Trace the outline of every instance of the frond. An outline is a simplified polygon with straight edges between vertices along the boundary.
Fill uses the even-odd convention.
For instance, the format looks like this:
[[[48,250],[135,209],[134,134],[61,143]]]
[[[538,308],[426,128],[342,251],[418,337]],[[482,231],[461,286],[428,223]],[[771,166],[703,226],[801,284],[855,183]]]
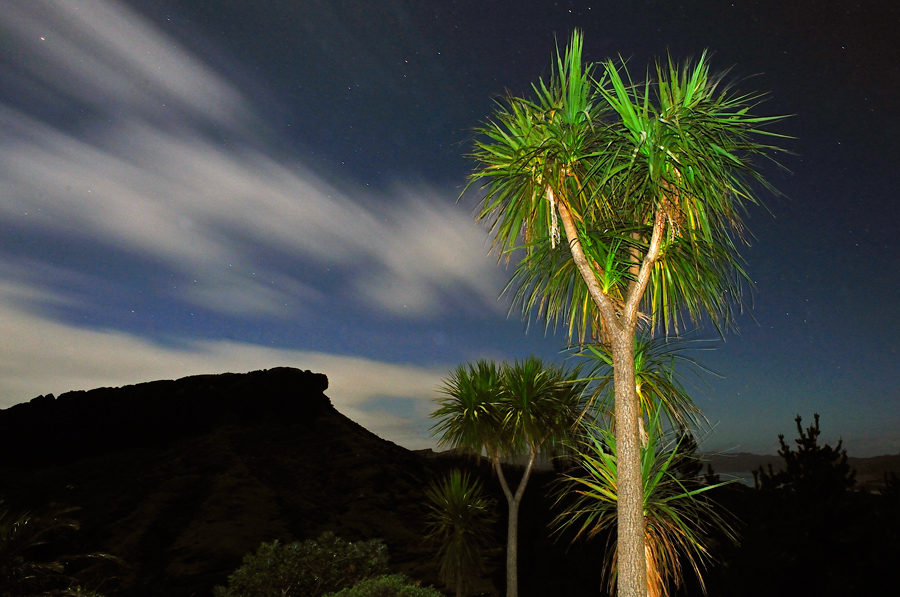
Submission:
[[[702,567],[712,559],[706,545],[712,533],[720,533],[732,540],[736,540],[735,532],[727,520],[730,515],[707,498],[705,492],[727,483],[708,486],[699,485],[696,481],[680,477],[677,472],[681,460],[694,457],[682,452],[677,441],[668,440],[657,431],[658,425],[651,425],[647,445],[641,449],[642,478],[649,587],[651,595],[667,595],[669,585],[680,586],[683,582],[681,558],[685,558],[702,583]],[[615,435],[605,429],[594,426],[582,440],[577,456],[580,461],[581,474],[565,476],[558,488],[557,504],[562,504],[575,495],[553,521],[556,535],[572,529],[575,533],[575,540],[583,536],[589,539],[601,535],[614,536],[617,520],[617,468]],[[616,555],[615,540],[608,542],[610,565],[606,573],[610,591],[614,592],[616,577]]]
[[[484,448],[496,446],[501,440],[502,419],[500,414],[501,380],[501,371],[493,361],[480,360],[474,363],[461,365],[453,372],[438,390],[442,397],[435,399],[439,406],[429,417],[437,421],[431,428],[432,436],[439,436],[438,446],[447,446],[480,455]]]
[[[707,425],[707,421],[682,382],[684,373],[689,372],[698,376],[702,373],[713,373],[688,354],[692,350],[710,350],[707,342],[665,337],[653,337],[649,326],[636,337],[634,346],[635,377],[642,416],[649,418],[660,409],[672,429],[698,429]],[[591,390],[585,406],[598,419],[610,420],[614,402],[613,355],[608,345],[584,345],[576,356],[586,359],[590,364],[584,379],[591,384]]]

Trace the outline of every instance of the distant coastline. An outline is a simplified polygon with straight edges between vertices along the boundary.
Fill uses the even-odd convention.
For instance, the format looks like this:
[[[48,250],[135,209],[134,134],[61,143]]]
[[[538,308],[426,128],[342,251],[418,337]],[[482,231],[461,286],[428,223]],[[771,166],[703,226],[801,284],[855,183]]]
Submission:
[[[753,486],[752,471],[762,466],[767,469],[770,463],[775,472],[784,467],[784,461],[779,455],[761,455],[748,453],[721,454],[702,454],[703,461],[711,464],[715,473],[723,476],[723,480],[729,475],[740,478],[743,483]],[[847,461],[851,468],[856,470],[856,479],[859,486],[876,487],[882,485],[885,473],[890,472],[900,475],[900,454],[896,455],[886,455],[864,458],[860,458],[849,456]]]

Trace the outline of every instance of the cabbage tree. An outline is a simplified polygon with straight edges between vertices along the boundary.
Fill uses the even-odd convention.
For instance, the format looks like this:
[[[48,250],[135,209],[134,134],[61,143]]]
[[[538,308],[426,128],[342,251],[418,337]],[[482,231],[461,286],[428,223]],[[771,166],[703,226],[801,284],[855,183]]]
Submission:
[[[543,362],[534,356],[514,363],[500,365],[484,360],[459,366],[449,377],[440,389],[439,406],[430,416],[437,420],[431,432],[439,437],[438,444],[489,458],[497,475],[508,504],[507,569],[507,597],[518,597],[517,553],[518,512],[525,489],[538,456],[569,444],[572,432],[583,409],[582,397],[586,383],[579,380],[579,372]],[[503,460],[524,461],[523,475],[517,487],[511,488],[503,469]]]
[[[634,342],[641,321],[658,331],[673,332],[708,319],[721,329],[729,327],[748,282],[736,246],[744,237],[742,218],[746,205],[757,203],[756,187],[770,188],[751,159],[778,149],[758,140],[772,134],[764,128],[779,119],[751,114],[761,96],[737,93],[723,83],[723,76],[712,74],[705,52],[696,63],[675,64],[671,59],[656,65],[655,76],[636,83],[624,65],[611,60],[595,65],[582,63],[582,34],[575,32],[563,57],[558,54],[550,80],[534,85],[534,99],[510,96],[498,105],[490,121],[478,131],[480,137],[470,155],[477,163],[469,183],[480,183],[485,193],[477,217],[489,223],[494,247],[501,258],[524,254],[511,283],[515,298],[527,315],[535,311],[550,324],[565,323],[571,337],[608,346],[614,373],[614,422],[618,454],[618,595],[640,597],[648,592],[642,504],[640,406],[635,377]]]

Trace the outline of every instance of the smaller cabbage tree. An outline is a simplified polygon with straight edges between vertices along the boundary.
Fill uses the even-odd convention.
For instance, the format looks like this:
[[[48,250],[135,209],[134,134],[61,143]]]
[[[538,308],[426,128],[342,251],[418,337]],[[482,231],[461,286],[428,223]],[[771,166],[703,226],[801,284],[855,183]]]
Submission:
[[[518,597],[517,555],[518,551],[518,512],[525,489],[539,454],[547,455],[566,445],[583,412],[582,398],[587,382],[579,378],[579,371],[545,363],[536,356],[498,366],[494,361],[483,360],[458,366],[439,390],[443,396],[437,399],[439,406],[430,416],[437,420],[431,432],[440,437],[438,444],[478,455],[486,454],[499,480],[508,504],[507,569],[507,597]],[[502,466],[502,460],[519,460],[525,463],[523,474],[517,488],[510,487]]]
[[[481,482],[454,468],[441,483],[432,482],[426,493],[430,510],[427,520],[427,538],[439,544],[438,557],[440,564],[439,578],[449,587],[455,587],[457,597],[462,597],[484,570],[484,552],[492,542],[490,526],[497,520],[493,513],[495,501],[483,495]]]

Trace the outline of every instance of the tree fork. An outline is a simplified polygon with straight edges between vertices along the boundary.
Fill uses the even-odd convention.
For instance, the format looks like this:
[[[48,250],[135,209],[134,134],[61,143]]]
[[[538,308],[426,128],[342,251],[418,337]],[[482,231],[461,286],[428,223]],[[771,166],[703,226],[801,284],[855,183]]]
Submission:
[[[581,246],[574,220],[564,200],[555,202],[565,229],[573,259],[585,283],[606,324],[612,350],[615,394],[615,428],[617,447],[617,519],[618,570],[617,594],[621,597],[645,597],[647,593],[647,561],[645,541],[641,468],[641,415],[634,370],[634,345],[639,304],[648,284],[659,253],[667,217],[662,209],[656,212],[652,234],[647,253],[643,259],[635,280],[630,286],[622,314],[616,313],[612,299],[603,293],[591,269]]]
[[[529,454],[529,461],[514,495],[511,491],[503,473],[498,451],[493,454],[492,461],[503,491],[508,503],[507,570],[507,597],[518,597],[518,576],[517,572],[518,520],[519,507],[537,455],[537,449],[533,447]]]

